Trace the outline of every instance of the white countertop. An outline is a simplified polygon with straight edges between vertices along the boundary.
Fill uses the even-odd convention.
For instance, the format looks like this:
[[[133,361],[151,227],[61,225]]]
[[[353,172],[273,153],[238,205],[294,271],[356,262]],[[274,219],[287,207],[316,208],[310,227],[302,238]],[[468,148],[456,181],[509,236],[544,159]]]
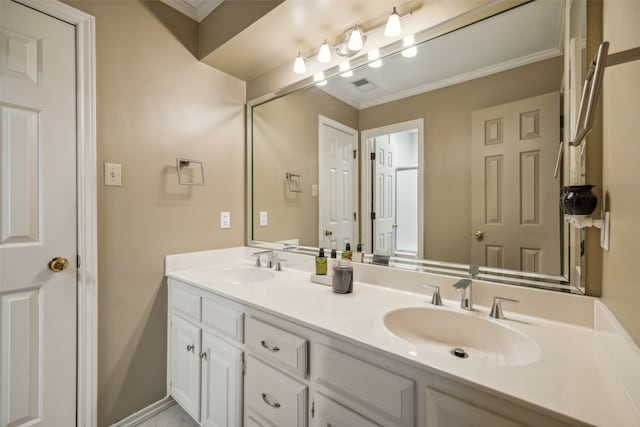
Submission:
[[[504,307],[509,319],[497,320],[488,318],[488,307],[476,306],[472,314],[459,309],[459,301],[443,299],[444,307],[432,307],[427,296],[396,289],[356,282],[352,294],[342,295],[333,293],[330,287],[311,283],[309,271],[302,271],[289,268],[275,273],[272,279],[252,283],[230,284],[215,280],[221,269],[241,266],[250,267],[252,262],[236,256],[214,257],[221,264],[213,265],[200,254],[190,262],[171,262],[167,261],[167,275],[241,303],[312,328],[381,350],[415,366],[456,377],[593,425],[602,426],[640,426],[640,416],[617,375],[593,328],[516,314]],[[400,308],[425,306],[438,310],[449,310],[490,319],[522,333],[535,342],[540,347],[540,356],[534,363],[518,366],[499,366],[470,359],[458,359],[448,354],[422,350],[391,333],[383,324],[385,313]]]

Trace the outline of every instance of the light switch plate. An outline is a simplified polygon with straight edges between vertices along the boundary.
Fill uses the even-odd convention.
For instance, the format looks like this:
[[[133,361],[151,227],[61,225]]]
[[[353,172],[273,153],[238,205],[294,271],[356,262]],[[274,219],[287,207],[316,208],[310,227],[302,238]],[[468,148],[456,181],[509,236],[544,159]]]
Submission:
[[[266,211],[260,211],[259,216],[260,226],[267,226],[268,224],[268,212]]]
[[[220,228],[225,229],[229,229],[230,227],[230,212],[226,211],[224,211],[220,213]]]
[[[104,163],[104,186],[115,186],[119,187],[122,186],[122,171],[121,164],[109,163]]]

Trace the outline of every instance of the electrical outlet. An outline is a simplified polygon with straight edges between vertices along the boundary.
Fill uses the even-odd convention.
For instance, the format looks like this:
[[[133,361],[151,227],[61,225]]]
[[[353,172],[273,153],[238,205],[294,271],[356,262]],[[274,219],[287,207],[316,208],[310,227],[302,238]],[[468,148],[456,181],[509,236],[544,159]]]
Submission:
[[[225,229],[229,229],[230,227],[230,212],[226,211],[220,213],[220,228]]]
[[[104,185],[107,186],[118,186],[118,187],[122,186],[122,171],[121,164],[105,163],[104,166]]]
[[[267,211],[260,211],[259,217],[260,222],[260,226],[267,226],[268,224],[268,215]]]

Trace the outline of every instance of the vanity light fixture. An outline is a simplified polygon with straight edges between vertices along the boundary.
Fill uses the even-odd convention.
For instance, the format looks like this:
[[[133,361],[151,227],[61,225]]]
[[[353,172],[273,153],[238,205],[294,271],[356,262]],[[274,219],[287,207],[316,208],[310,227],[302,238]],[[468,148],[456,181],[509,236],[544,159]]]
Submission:
[[[363,48],[363,39],[362,34],[357,24],[356,24],[353,30],[351,31],[347,45],[347,47],[350,51],[357,52]]]
[[[321,46],[318,54],[317,57],[318,62],[323,63],[330,63],[331,61],[331,50],[325,38],[324,42]]]
[[[387,21],[384,33],[385,37],[394,37],[399,36],[401,32],[400,17],[396,10],[396,7],[393,7],[393,10]]]
[[[353,72],[354,71],[350,70],[350,65],[349,61],[344,61],[339,64],[339,69],[342,73],[341,72],[341,77],[347,78],[353,76]]]
[[[299,52],[294,62],[293,68],[293,72],[297,74],[303,74],[306,70],[305,61],[300,52]]]
[[[378,68],[383,65],[382,64],[382,60],[378,58],[380,57],[379,51],[378,49],[374,49],[368,52],[368,61],[373,61],[368,64],[370,68]]]
[[[408,58],[415,57],[417,54],[417,47],[413,44],[415,43],[415,39],[414,35],[410,35],[403,38],[403,40],[402,45],[404,49],[401,52],[402,56]]]

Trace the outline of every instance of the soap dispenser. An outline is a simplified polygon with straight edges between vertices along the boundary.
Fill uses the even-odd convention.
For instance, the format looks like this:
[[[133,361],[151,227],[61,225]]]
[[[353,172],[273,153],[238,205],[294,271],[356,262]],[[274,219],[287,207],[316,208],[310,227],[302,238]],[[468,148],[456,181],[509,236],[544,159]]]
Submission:
[[[350,243],[346,243],[345,249],[342,253],[342,254],[341,258],[347,260],[352,260],[352,254],[351,247]]]
[[[320,248],[319,251],[318,256],[316,256],[315,261],[316,274],[319,275],[326,275],[327,273],[327,258],[325,257],[324,248]]]

